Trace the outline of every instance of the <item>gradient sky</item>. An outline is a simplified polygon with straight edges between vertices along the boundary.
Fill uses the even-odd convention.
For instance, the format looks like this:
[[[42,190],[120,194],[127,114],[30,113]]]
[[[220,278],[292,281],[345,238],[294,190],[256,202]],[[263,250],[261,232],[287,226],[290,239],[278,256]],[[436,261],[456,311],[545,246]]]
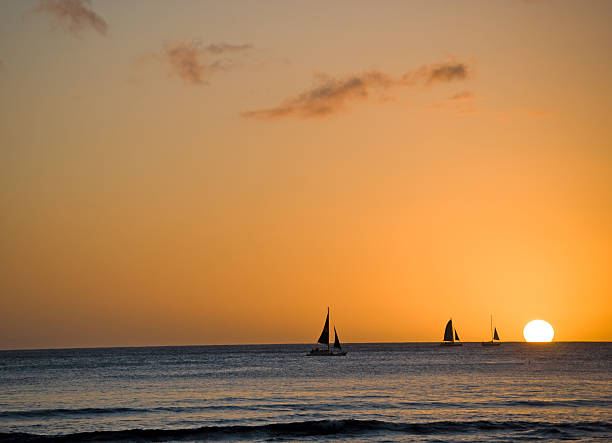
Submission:
[[[451,315],[463,340],[487,340],[491,313],[503,340],[522,340],[523,325],[539,317],[555,326],[555,340],[612,340],[612,1],[534,1],[240,1],[4,0],[0,6],[0,348],[315,342],[329,305],[342,341],[439,341]]]

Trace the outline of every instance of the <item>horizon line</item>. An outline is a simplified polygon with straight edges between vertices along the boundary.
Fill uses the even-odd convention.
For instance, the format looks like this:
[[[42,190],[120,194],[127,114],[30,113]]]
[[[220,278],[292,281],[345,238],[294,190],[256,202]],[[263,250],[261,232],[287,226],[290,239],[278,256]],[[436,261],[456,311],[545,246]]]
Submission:
[[[0,352],[29,351],[73,350],[115,349],[154,348],[168,348],[172,347],[176,348],[185,347],[216,347],[239,346],[285,346],[289,345],[296,346],[313,346],[317,343],[247,343],[222,344],[194,344],[172,345],[136,345],[114,346],[78,346],[58,347],[14,348],[0,348]],[[538,345],[542,344],[561,343],[612,343],[612,340],[554,340],[550,342],[528,342],[523,340],[521,341],[502,341],[501,343],[511,344],[520,343]],[[443,342],[442,341],[402,341],[380,342],[346,342],[342,345],[384,344],[435,344]],[[477,341],[461,341],[461,343],[467,344],[474,343],[472,344],[483,343],[482,339]]]

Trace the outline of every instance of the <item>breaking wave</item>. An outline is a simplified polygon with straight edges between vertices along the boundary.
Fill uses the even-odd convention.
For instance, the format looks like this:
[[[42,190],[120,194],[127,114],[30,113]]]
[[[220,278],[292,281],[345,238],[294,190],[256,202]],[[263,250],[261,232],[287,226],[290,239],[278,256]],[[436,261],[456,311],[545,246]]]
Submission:
[[[209,440],[282,439],[300,439],[322,436],[351,438],[375,433],[431,436],[449,434],[466,434],[477,435],[503,433],[507,436],[517,433],[516,437],[539,438],[549,438],[602,437],[609,436],[612,431],[612,423],[599,421],[570,423],[566,422],[492,421],[483,420],[477,421],[441,421],[418,423],[408,423],[371,420],[325,420],[279,423],[255,426],[213,426],[184,429],[137,429],[121,431],[108,431],[86,432],[61,435],[43,435],[23,433],[0,433],[0,442],[62,442],[85,441],[134,441]]]

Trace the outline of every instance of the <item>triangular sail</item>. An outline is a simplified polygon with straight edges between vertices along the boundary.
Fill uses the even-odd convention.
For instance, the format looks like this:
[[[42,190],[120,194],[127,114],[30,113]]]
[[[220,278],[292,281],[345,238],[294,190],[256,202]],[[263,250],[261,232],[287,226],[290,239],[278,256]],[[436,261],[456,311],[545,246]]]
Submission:
[[[496,328],[495,327],[494,332],[493,339],[496,340],[500,340],[498,333]]]
[[[333,347],[341,350],[342,349],[340,343],[337,332],[335,326],[334,327],[335,339]]]
[[[459,341],[460,340],[456,330],[454,332],[455,341]]]
[[[452,319],[447,322],[445,330],[443,340],[446,341],[453,341],[453,334]]]
[[[318,340],[318,343],[322,344],[329,345],[329,307],[326,319],[323,330]]]

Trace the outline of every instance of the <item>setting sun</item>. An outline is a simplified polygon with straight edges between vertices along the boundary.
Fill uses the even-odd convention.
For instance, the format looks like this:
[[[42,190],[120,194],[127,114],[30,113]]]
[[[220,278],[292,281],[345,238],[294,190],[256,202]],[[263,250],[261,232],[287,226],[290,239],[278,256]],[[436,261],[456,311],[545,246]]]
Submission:
[[[523,333],[524,337],[527,342],[551,342],[554,335],[554,331],[552,326],[547,322],[543,320],[533,320],[526,324],[524,328]]]

